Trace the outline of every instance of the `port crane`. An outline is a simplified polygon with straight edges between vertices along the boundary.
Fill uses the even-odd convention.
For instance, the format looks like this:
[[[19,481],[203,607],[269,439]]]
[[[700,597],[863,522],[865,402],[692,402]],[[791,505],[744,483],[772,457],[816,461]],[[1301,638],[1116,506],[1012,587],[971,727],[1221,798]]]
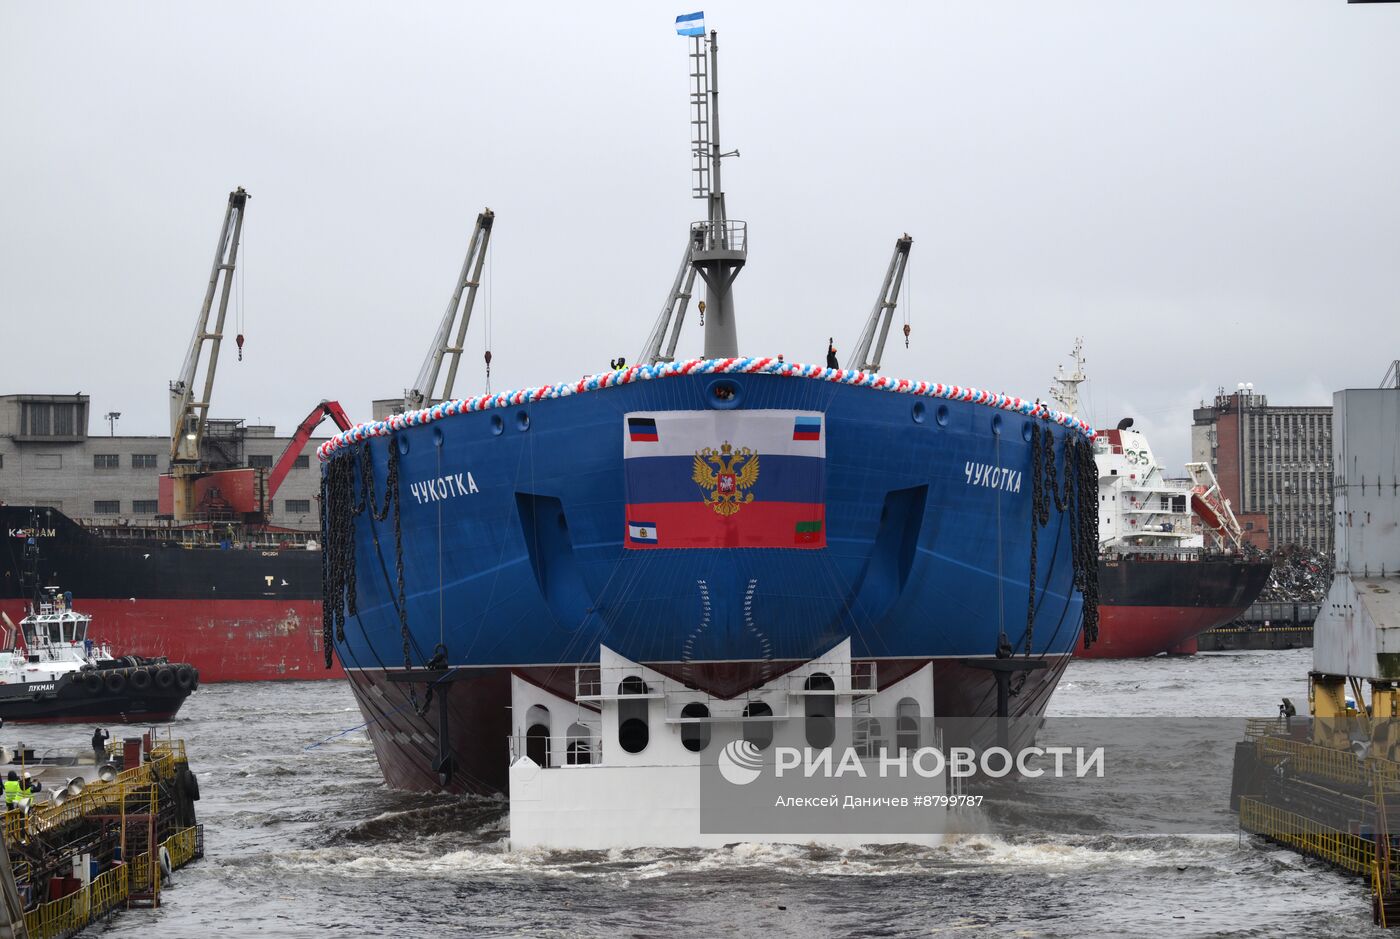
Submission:
[[[226,453],[223,459],[208,459],[204,446],[210,423],[209,410],[249,193],[241,187],[230,193],[205,294],[179,378],[170,383],[171,444],[169,471],[159,479],[159,512],[177,522],[194,521],[205,506],[216,505],[244,521],[265,520],[275,496],[316,428],[328,417],[343,431],[353,425],[337,402],[323,400],[305,417],[270,473],[240,464],[242,460]]]
[[[478,215],[458,279],[433,341],[413,387],[404,392],[404,406],[406,410],[415,410],[451,398],[469,323],[481,280],[482,272],[494,222],[494,213],[488,206]],[[449,363],[442,387],[438,390],[438,380],[445,360]]]
[[[203,302],[179,377],[170,383],[171,442],[169,473],[162,480],[161,514],[170,514],[177,521],[188,521],[195,513],[195,482],[207,469],[200,448],[208,426],[208,415],[247,203],[250,195],[241,187],[230,193]],[[198,380],[202,362],[204,366],[203,382]],[[169,506],[164,497],[169,488]]]

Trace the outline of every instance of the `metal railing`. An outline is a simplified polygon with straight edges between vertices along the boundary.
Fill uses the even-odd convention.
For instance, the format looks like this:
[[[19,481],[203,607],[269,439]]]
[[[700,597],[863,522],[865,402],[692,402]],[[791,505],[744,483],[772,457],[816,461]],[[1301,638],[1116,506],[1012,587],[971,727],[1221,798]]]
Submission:
[[[521,757],[528,756],[532,745],[538,747],[542,741],[545,748],[545,762],[540,766],[547,768],[597,765],[601,763],[603,754],[601,737],[588,735],[567,735],[550,737],[509,736],[508,740],[510,763],[514,764]],[[562,758],[557,757],[555,744],[562,741]]]
[[[1363,876],[1372,875],[1376,857],[1374,843],[1360,836],[1337,830],[1305,817],[1264,803],[1246,796],[1240,799],[1239,820],[1242,829],[1293,847],[1301,852],[1323,860],[1352,873]]]
[[[114,908],[128,897],[129,890],[128,867],[119,865],[93,879],[89,885],[67,896],[41,904],[25,913],[24,918],[30,939],[57,939],[71,935]]]
[[[1340,750],[1276,736],[1262,736],[1255,740],[1260,759],[1272,765],[1278,765],[1286,760],[1289,772],[1321,777],[1342,784],[1371,787],[1377,779],[1387,782],[1400,782],[1400,764],[1375,756],[1359,759],[1351,750]]]
[[[643,682],[640,667],[630,664],[605,668],[593,665],[575,667],[574,691],[576,700],[617,700],[666,698],[673,694],[693,696],[677,703],[681,706],[694,700],[708,702],[711,698],[696,699],[694,689],[689,688],[683,680],[662,679]],[[819,667],[813,672],[789,673],[774,683],[779,693],[784,690],[791,695],[866,695],[878,692],[877,662],[867,660],[851,660],[849,666],[837,665]],[[807,682],[819,673],[830,680],[831,688],[807,688]],[[769,688],[744,700],[763,700]],[[632,691],[623,691],[623,685],[629,679],[636,679],[628,684]]]
[[[732,251],[747,254],[747,225],[745,221],[732,220],[716,221],[703,220],[691,222],[691,241],[693,252]]]
[[[1270,717],[1266,718],[1246,718],[1245,736],[1246,740],[1256,740],[1267,736],[1285,734],[1287,730],[1287,725],[1282,717]]]
[[[122,811],[129,796],[146,795],[145,789],[152,786],[156,779],[168,780],[174,776],[177,762],[185,762],[183,741],[155,743],[147,762],[123,771],[111,782],[94,781],[86,785],[81,793],[69,798],[60,805],[49,803],[32,806],[28,812],[13,809],[4,813],[4,835],[11,844],[27,842],[31,837],[74,822],[87,815],[101,813],[103,809]]]

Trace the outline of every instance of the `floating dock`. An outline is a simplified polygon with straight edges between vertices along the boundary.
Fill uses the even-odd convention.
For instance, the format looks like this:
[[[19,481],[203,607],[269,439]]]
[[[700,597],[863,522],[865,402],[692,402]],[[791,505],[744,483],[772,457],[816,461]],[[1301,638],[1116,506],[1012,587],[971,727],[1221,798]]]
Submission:
[[[123,908],[159,906],[164,881],[170,872],[204,855],[203,830],[195,818],[194,803],[199,799],[198,780],[189,767],[183,740],[157,740],[150,733],[114,744],[100,763],[95,753],[45,754],[36,759],[32,750],[15,751],[0,769],[0,776],[26,773],[41,785],[31,795],[15,802],[3,815],[4,857],[3,888],[11,934],[36,939],[62,939]]]
[[[1309,675],[1309,719],[1293,718],[1296,708],[1285,698],[1276,721],[1249,721],[1245,741],[1237,745],[1230,804],[1239,812],[1240,828],[1369,879],[1374,890],[1373,913],[1379,926],[1400,926],[1400,861],[1396,855],[1400,817],[1400,388],[1339,391],[1335,396],[1333,449],[1337,573],[1314,626],[1313,669]]]

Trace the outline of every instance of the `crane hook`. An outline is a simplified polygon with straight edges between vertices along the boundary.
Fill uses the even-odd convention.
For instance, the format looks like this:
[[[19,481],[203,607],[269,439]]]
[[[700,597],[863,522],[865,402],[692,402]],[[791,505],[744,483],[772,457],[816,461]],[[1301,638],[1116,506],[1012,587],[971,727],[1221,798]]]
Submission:
[[[903,332],[905,340],[906,348],[909,348],[909,339],[911,331],[911,326],[906,322],[903,326]]]
[[[238,361],[242,361],[243,357],[244,335],[240,332],[236,337],[236,342],[238,353]]]

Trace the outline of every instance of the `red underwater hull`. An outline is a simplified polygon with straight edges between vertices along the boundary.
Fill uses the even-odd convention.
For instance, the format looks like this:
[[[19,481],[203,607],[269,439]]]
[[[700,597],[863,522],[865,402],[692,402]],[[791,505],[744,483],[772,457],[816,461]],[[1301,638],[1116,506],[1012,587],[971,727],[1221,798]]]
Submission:
[[[137,654],[150,657],[164,656],[173,662],[187,662],[198,668],[201,683],[232,681],[301,680],[345,677],[338,660],[327,670],[321,640],[321,602],[309,600],[249,599],[81,599],[75,604],[80,612],[92,616],[92,638],[109,645],[114,655]],[[0,608],[16,623],[24,614],[24,604],[18,600],[0,600]]]
[[[1099,606],[1099,638],[1089,649],[1077,648],[1074,656],[1081,658],[1122,658],[1149,657],[1165,652],[1195,653],[1195,636],[1202,632],[1229,621],[1242,612],[1239,607],[1124,606]]]

